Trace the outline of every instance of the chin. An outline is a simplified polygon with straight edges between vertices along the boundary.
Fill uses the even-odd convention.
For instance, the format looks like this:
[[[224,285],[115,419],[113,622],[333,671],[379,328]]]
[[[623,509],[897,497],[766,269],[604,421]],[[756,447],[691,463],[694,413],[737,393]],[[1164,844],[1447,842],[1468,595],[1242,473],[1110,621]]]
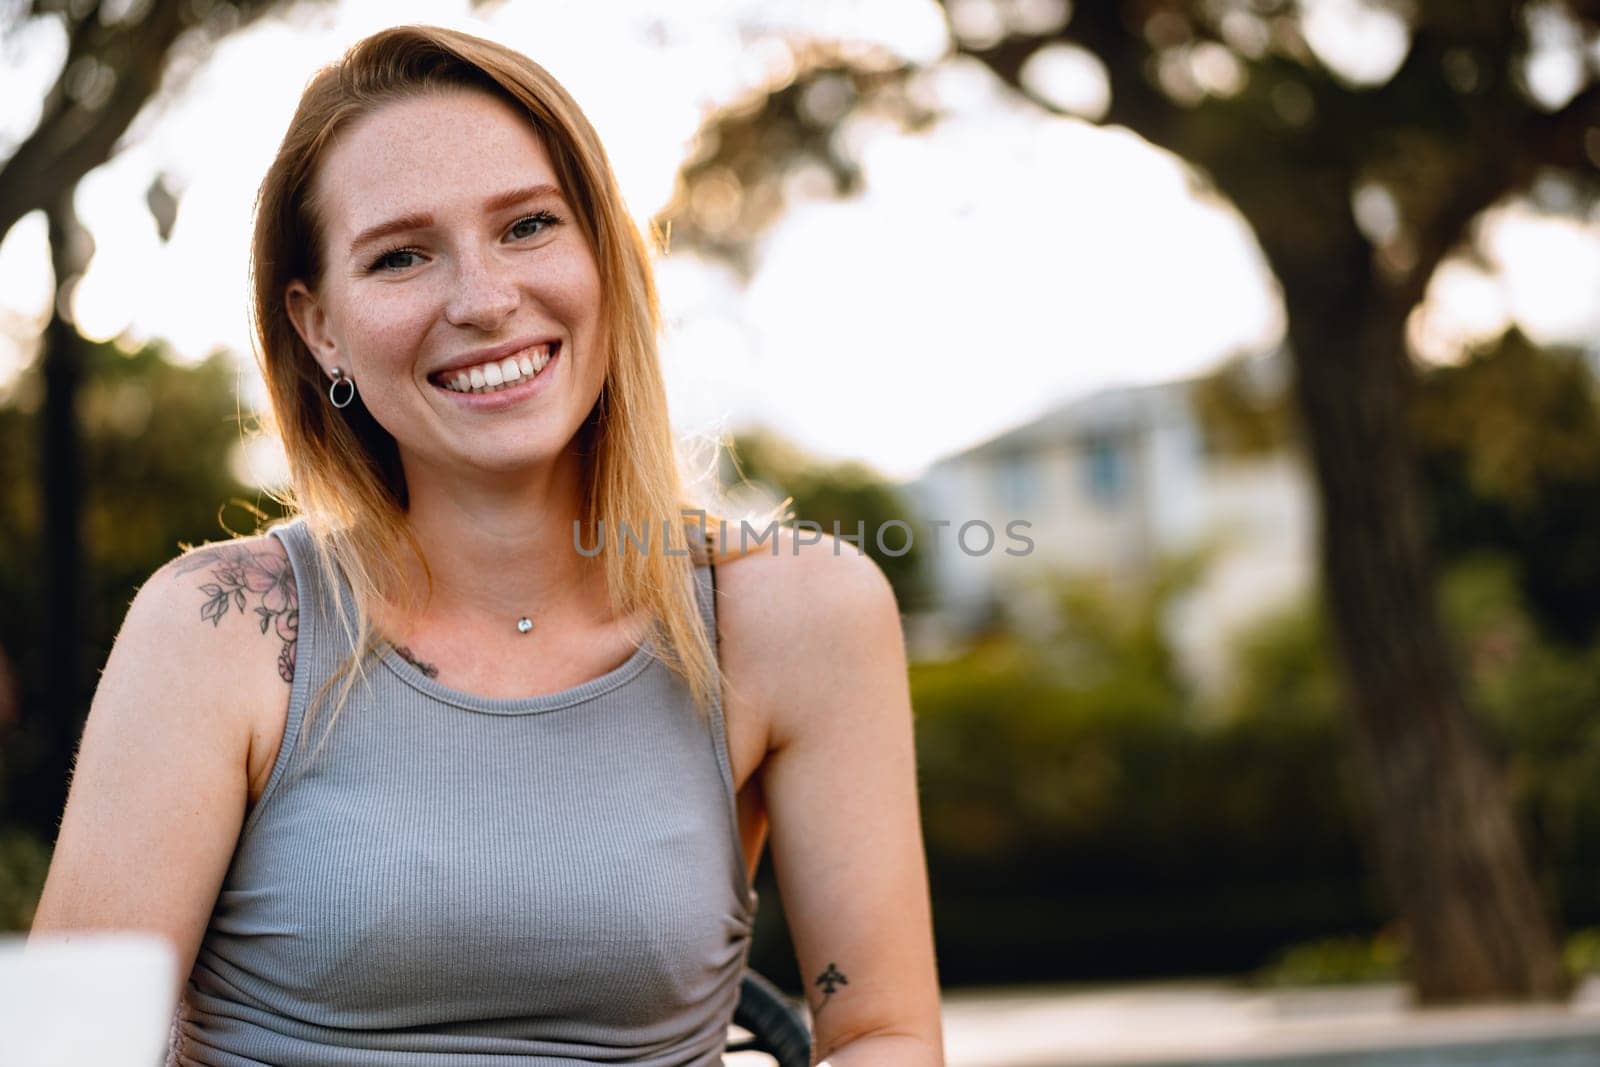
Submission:
[[[513,475],[521,473],[532,473],[546,468],[566,458],[577,458],[565,449],[541,449],[525,448],[514,451],[505,450],[489,454],[478,454],[464,459],[452,466],[465,467],[475,471],[500,475]]]

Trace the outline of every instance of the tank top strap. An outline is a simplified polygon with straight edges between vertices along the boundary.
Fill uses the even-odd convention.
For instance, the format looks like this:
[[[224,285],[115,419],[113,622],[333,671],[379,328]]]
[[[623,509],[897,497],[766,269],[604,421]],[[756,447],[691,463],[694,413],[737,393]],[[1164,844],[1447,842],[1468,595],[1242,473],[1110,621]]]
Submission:
[[[713,689],[708,718],[712,744],[723,785],[725,804],[733,840],[735,844],[733,880],[736,891],[747,916],[752,919],[759,904],[759,896],[745,868],[737,800],[737,789],[733,770],[720,679]],[[711,559],[714,548],[708,544],[709,539],[699,527],[691,527],[693,539],[706,550],[705,561],[694,568],[701,618],[712,650],[714,662],[720,666],[717,599],[718,595],[715,566]]]
[[[690,526],[691,558],[698,560],[704,552],[704,561],[694,564],[694,599],[701,610],[701,624],[710,640],[710,648],[715,657],[721,652],[717,647],[717,572],[710,558],[710,549],[706,537],[697,526]]]
[[[313,668],[330,667],[349,652],[345,625],[354,623],[355,611],[341,576],[329,573],[318,551],[307,520],[300,516],[270,528],[268,532],[282,543],[293,567],[299,600],[299,629],[297,645],[297,661],[301,664],[311,659]]]
[[[291,755],[299,742],[308,707],[326,680],[336,671],[349,643],[339,619],[339,606],[314,546],[312,535],[304,516],[271,526],[267,532],[281,543],[289,560],[296,590],[295,641],[284,651],[292,670],[288,708],[278,756],[270,776],[241,831],[241,841],[248,836],[291,767],[302,763]]]

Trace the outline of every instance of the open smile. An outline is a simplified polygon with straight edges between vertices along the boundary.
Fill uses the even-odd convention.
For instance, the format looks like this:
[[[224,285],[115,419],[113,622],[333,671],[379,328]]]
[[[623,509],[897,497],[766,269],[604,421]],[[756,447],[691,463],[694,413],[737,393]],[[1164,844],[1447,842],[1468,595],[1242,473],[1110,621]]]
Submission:
[[[428,376],[434,387],[476,408],[495,408],[541,391],[562,354],[562,341],[553,341],[548,344],[536,344],[506,357]]]
[[[553,341],[544,344],[534,345],[502,358],[431,375],[429,380],[436,386],[451,392],[465,394],[494,394],[524,387],[542,378],[547,367],[559,355],[560,341]]]

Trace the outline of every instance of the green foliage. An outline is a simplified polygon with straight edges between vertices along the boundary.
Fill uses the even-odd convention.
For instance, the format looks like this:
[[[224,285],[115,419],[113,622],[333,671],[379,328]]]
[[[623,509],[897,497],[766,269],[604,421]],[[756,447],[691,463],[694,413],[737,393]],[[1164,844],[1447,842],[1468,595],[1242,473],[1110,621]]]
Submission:
[[[29,830],[19,827],[0,827],[0,931],[26,931],[31,926],[48,867],[50,848]]]
[[[129,356],[113,344],[85,344],[85,379],[79,395],[78,415],[83,437],[83,526],[89,571],[90,638],[101,662],[136,586],[184,544],[226,537],[230,526],[249,532],[257,525],[251,507],[280,513],[269,497],[240,483],[229,470],[228,454],[241,440],[234,365],[221,353],[194,367],[171,364],[154,343]],[[15,466],[0,501],[0,593],[7,603],[39,605],[42,594],[40,523],[37,489],[39,414],[29,400],[34,385],[25,382],[14,403],[0,410],[0,447]],[[38,628],[32,615],[14,614],[0,622],[0,642],[23,664]]]
[[[1443,602],[1459,657],[1465,669],[1476,710],[1505,767],[1515,801],[1532,834],[1532,846],[1557,879],[1547,890],[1560,894],[1568,914],[1581,920],[1600,916],[1600,890],[1589,875],[1600,858],[1600,676],[1600,640],[1579,648],[1543,638],[1530,610],[1519,572],[1524,563],[1502,555],[1478,554],[1455,565],[1443,586]]]
[[[1534,621],[1545,633],[1571,646],[1588,645],[1600,629],[1600,540],[1577,534],[1600,527],[1600,386],[1580,351],[1538,348],[1514,330],[1493,347],[1457,367],[1438,368],[1427,376],[1418,392],[1415,418],[1436,543],[1444,559],[1457,559],[1481,552],[1501,553],[1519,561],[1516,578]]]
[[[1299,724],[1306,728],[1330,730],[1340,728],[1339,682],[1330,659],[1325,614],[1318,602],[1310,598],[1258,621],[1236,637],[1233,655],[1237,666],[1236,677],[1230,693],[1222,700],[1221,714],[1239,724],[1255,724],[1269,730]]]
[[[85,590],[81,660],[85,674],[74,691],[90,693],[136,587],[183,545],[228,537],[227,525],[249,532],[256,527],[255,507],[277,515],[273,501],[234,478],[227,459],[241,438],[233,364],[221,354],[193,367],[174,366],[154,344],[128,355],[114,344],[83,345],[84,377],[76,408],[81,429]],[[0,486],[0,601],[17,608],[0,614],[0,645],[15,666],[23,723],[0,741],[0,788],[16,781],[21,764],[39,750],[36,719],[27,710],[45,706],[44,687],[65,684],[44,670],[45,553],[38,496],[40,461],[39,382],[36,369],[20,382],[0,414],[0,451],[8,475]]]
[[[1270,987],[1296,987],[1377,982],[1403,981],[1409,958],[1404,938],[1391,928],[1369,936],[1357,934],[1323,938],[1290,946],[1250,976],[1251,984]],[[1577,930],[1568,936],[1563,947],[1563,960],[1568,971],[1577,978],[1600,973],[1600,927]]]
[[[1156,620],[1181,581],[1154,587],[1145,598],[1114,595],[1085,582],[1061,582],[1057,591],[1069,621],[1044,641],[997,633],[954,661],[912,665],[919,775],[943,972],[989,977],[986,961],[1003,948],[1007,968],[992,977],[1080,978],[1235,971],[1270,984],[1369,980],[1399,976],[1407,963],[1398,932],[1352,933],[1379,930],[1385,910],[1381,886],[1362,845],[1363,809],[1321,606],[1312,599],[1258,622],[1235,645],[1237,684],[1211,704],[1200,704],[1175,675]],[[1600,857],[1600,650],[1575,651],[1542,638],[1521,597],[1516,564],[1502,555],[1459,560],[1441,575],[1441,605],[1478,716],[1509,770],[1518,812],[1532,829],[1535,851],[1557,880],[1546,888],[1578,922],[1600,919],[1600,896],[1590,876]]]
[[[1600,858],[1600,717],[1600,642],[1578,649],[1543,637],[1523,592],[1522,561],[1502,554],[1482,552],[1461,556],[1444,569],[1439,585],[1440,607],[1461,669],[1470,706],[1507,774],[1517,814],[1531,835],[1531,847],[1549,878],[1544,891],[1559,902],[1563,913],[1581,922],[1600,918],[1600,892],[1590,875]],[[1310,719],[1336,723],[1338,693],[1318,612],[1309,605],[1290,616],[1269,622],[1242,642],[1243,681],[1230,702],[1235,715],[1258,718],[1272,706],[1295,706]],[[1322,959],[1329,974],[1371,977],[1404,961],[1385,951],[1368,953],[1376,963],[1366,972],[1354,965],[1353,940],[1307,945],[1300,955],[1278,961],[1283,980],[1306,980]]]
[[[1514,328],[1460,365],[1432,368],[1419,378],[1411,412],[1434,548],[1447,566],[1485,552],[1518,560],[1515,579],[1527,601],[1532,622],[1546,634],[1569,645],[1586,645],[1600,628],[1600,538],[1575,536],[1575,532],[1600,528],[1600,381],[1582,351],[1540,347]],[[1233,360],[1196,385],[1192,397],[1210,447],[1229,454],[1258,453],[1291,446],[1298,435],[1290,391],[1261,386],[1245,360]]]
[[[1569,973],[1579,977],[1600,973],[1600,928],[1588,928],[1574,932],[1565,943],[1564,957]]]
[[[1581,350],[1539,348],[1514,328],[1496,345],[1460,365],[1433,369],[1417,406],[1417,424],[1425,441],[1435,449],[1449,450],[1457,459],[1460,475],[1472,493],[1513,513],[1524,513],[1554,493],[1600,480],[1600,416],[1595,379]]]
[[[840,537],[857,538],[859,523],[866,536],[857,545],[879,565],[892,586],[902,611],[915,611],[927,606],[932,589],[924,565],[923,527],[905,499],[886,480],[859,462],[822,464],[770,431],[753,431],[738,435],[731,446],[731,482],[757,482],[777,492],[778,497],[793,496],[793,519],[816,522],[830,537],[837,522]],[[892,552],[884,552],[877,543],[879,529],[892,520],[899,520],[911,526],[912,540],[910,550],[895,556],[906,544],[906,531],[900,527],[884,528],[883,541]]]
[[[1348,935],[1323,938],[1291,946],[1275,956],[1270,962],[1251,975],[1252,984],[1270,987],[1298,987],[1402,980],[1408,957],[1404,940],[1391,930],[1384,930],[1375,935]]]
[[[1268,454],[1294,446],[1300,431],[1289,392],[1283,385],[1268,378],[1256,361],[1261,357],[1239,356],[1230,359],[1213,372],[1194,383],[1190,397],[1209,450],[1217,454],[1238,456]],[[1288,357],[1280,353],[1270,358],[1281,361]]]
[[[1275,949],[1311,934],[1369,925],[1376,917],[1356,838],[1342,738],[1310,623],[1273,620],[1245,647],[1245,675],[1267,682],[1244,689],[1222,709],[1201,708],[1180,679],[1158,622],[1182,581],[1158,583],[1141,595],[1115,594],[1086,582],[1060,579],[1052,583],[1067,623],[1045,640],[995,635],[953,662],[913,664],[911,677],[926,844],[936,889],[936,920],[945,970],[980,977],[985,954],[1004,944],[1012,975],[1086,978],[1254,968]]]

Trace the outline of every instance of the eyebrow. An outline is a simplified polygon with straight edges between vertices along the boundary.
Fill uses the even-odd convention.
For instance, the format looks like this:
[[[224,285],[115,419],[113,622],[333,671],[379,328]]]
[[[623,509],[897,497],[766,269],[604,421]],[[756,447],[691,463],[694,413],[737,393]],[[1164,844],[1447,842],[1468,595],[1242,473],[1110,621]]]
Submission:
[[[364,245],[395,233],[429,227],[434,224],[434,217],[427,213],[412,213],[389,220],[364,229],[356,235],[349,246],[350,254],[355,255]],[[497,211],[530,200],[545,196],[563,197],[558,187],[547,182],[502,192],[486,200],[482,206],[486,212]]]

